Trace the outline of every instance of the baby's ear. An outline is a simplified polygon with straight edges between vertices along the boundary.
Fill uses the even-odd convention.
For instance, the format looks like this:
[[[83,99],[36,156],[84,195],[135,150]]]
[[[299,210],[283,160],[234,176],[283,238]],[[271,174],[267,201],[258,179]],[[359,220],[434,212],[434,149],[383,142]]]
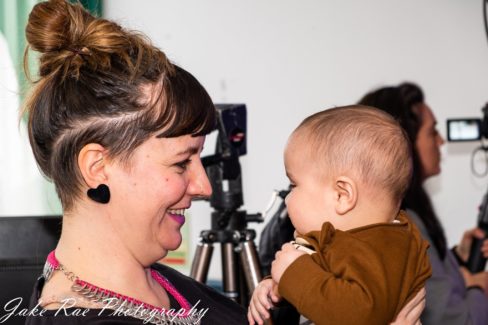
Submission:
[[[338,215],[343,215],[347,213],[353,209],[356,205],[358,197],[358,193],[357,184],[354,180],[346,176],[338,176],[334,183],[334,190],[336,191],[336,195],[335,210]]]

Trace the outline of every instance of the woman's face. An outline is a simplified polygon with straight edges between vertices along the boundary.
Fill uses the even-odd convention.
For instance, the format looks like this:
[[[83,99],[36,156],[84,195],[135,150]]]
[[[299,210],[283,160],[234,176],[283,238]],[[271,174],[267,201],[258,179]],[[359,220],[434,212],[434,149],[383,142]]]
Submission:
[[[211,195],[212,190],[200,159],[200,154],[203,148],[205,137],[201,136],[195,137],[186,135],[175,138],[159,138],[153,136],[136,149],[127,166],[115,163],[110,176],[111,204],[115,210],[112,216],[112,227],[132,255],[137,257],[142,265],[148,265],[165,256],[169,250],[173,250],[179,247],[182,239],[180,230],[185,221],[184,211],[190,207],[193,198]]]
[[[445,141],[438,132],[436,128],[437,122],[429,106],[424,103],[420,103],[413,107],[413,111],[418,117],[420,121],[420,126],[415,143],[415,148],[420,160],[422,171],[422,179],[425,180],[430,177],[439,174],[441,170],[440,163],[441,159],[440,148]]]

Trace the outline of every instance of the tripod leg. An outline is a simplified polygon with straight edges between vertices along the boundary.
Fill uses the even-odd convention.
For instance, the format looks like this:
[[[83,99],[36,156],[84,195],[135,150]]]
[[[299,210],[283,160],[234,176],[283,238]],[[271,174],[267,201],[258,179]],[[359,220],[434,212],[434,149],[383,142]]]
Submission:
[[[223,284],[224,294],[228,297],[237,302],[239,297],[238,285],[237,276],[237,267],[235,259],[234,247],[234,243],[221,243],[222,255],[222,260],[223,280]]]
[[[240,252],[241,266],[246,280],[247,288],[249,292],[249,297],[251,297],[254,290],[262,279],[262,275],[259,261],[257,253],[256,248],[252,240],[247,240],[242,242],[240,246],[241,247]],[[274,325],[271,318],[264,321],[264,325]]]
[[[213,250],[213,245],[209,243],[199,243],[196,249],[190,272],[190,276],[198,282],[205,283],[207,279],[208,271]]]
[[[261,281],[262,277],[259,261],[257,254],[256,248],[252,240],[247,240],[243,242],[242,241],[241,246],[240,255],[242,267],[246,281],[250,296],[260,281]]]

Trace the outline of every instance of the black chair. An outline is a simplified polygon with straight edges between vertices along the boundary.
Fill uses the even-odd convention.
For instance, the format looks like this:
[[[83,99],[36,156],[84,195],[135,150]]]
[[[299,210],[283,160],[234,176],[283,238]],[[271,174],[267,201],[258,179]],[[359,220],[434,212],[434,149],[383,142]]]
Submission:
[[[10,313],[5,309],[6,305],[11,311],[16,305],[20,303],[17,311],[28,307],[29,300],[32,294],[33,286],[36,280],[42,273],[43,268],[47,255],[56,247],[61,231],[61,216],[40,216],[38,217],[30,216],[28,217],[0,217],[0,317]],[[5,324],[24,324],[25,317],[10,317]],[[22,298],[21,303],[19,298]]]

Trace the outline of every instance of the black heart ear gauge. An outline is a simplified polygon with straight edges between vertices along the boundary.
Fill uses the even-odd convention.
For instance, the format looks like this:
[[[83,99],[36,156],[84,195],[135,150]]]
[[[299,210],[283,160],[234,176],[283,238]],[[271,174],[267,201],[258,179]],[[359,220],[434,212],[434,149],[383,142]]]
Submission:
[[[110,198],[110,191],[107,185],[103,184],[100,184],[96,189],[90,188],[87,192],[87,196],[94,201],[100,203],[105,204],[109,202]]]

